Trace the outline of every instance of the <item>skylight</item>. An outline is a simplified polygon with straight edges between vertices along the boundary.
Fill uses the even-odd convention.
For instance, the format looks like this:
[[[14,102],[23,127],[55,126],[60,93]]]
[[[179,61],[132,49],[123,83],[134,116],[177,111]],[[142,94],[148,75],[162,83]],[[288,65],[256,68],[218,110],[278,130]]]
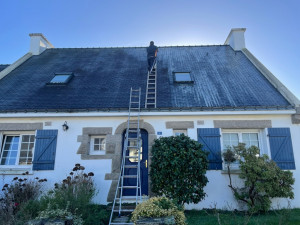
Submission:
[[[56,73],[55,75],[49,83],[50,84],[65,84],[69,82],[73,75],[73,73]]]
[[[175,72],[174,74],[175,78],[175,82],[193,82],[191,78],[191,76],[189,72]]]

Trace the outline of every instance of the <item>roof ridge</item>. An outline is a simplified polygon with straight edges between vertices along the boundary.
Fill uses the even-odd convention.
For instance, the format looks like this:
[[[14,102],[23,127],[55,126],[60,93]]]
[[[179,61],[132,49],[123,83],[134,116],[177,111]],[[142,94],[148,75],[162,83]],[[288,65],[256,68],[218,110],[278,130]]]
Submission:
[[[146,48],[149,46],[145,46],[125,47],[113,46],[115,47],[63,47],[61,48],[57,47],[48,49],[46,50],[63,49],[116,49],[133,48]],[[176,45],[164,46],[157,46],[160,48],[168,48],[185,47],[226,47],[230,45],[218,44],[214,44],[212,45],[180,45],[174,46]]]

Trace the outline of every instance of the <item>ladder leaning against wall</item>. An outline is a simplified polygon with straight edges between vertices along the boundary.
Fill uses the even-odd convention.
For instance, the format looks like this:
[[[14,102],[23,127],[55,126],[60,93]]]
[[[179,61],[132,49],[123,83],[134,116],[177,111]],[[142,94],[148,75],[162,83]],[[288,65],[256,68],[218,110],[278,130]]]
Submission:
[[[133,209],[124,208],[122,204],[125,203],[135,203],[136,205],[142,201],[142,197],[140,167],[141,142],[140,125],[141,88],[137,89],[131,88],[130,93],[130,98],[129,105],[127,126],[124,143],[123,150],[120,172],[119,178],[112,207],[111,216],[110,215],[109,225],[117,224],[121,225],[130,224],[135,224],[130,222],[120,222],[113,220],[115,215],[121,217],[125,213],[132,212]],[[129,196],[124,196],[124,190],[126,191],[127,188],[135,191],[135,195]],[[134,180],[135,185],[131,186],[126,185],[124,181],[126,179],[130,179]],[[136,173],[129,175],[126,169],[133,169],[136,168]],[[137,161],[137,165],[130,165],[129,160],[130,159]]]

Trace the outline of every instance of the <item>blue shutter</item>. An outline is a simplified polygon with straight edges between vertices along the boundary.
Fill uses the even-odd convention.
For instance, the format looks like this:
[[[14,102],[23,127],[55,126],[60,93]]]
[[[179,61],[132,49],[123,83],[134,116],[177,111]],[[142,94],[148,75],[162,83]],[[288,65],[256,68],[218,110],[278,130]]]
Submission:
[[[293,150],[290,131],[290,128],[268,128],[268,133],[272,160],[276,162],[276,163],[281,169],[290,170],[295,169],[295,164]]]
[[[35,145],[34,155],[33,166],[33,170],[54,170],[55,156],[56,152],[57,136],[58,130],[37,130]]]
[[[220,133],[219,128],[198,128],[198,142],[202,144],[203,145],[203,149],[209,152],[208,158],[209,162],[209,166],[208,169],[211,170],[221,170],[222,168],[221,146],[220,139]]]

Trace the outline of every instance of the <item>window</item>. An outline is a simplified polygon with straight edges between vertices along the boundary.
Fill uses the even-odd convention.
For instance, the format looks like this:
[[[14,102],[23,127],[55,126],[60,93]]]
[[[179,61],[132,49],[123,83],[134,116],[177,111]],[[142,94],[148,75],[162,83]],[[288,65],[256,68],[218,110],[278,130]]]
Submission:
[[[54,77],[52,79],[48,84],[65,84],[69,82],[73,76],[73,73],[56,73]]]
[[[3,138],[1,148],[1,156],[0,165],[3,166],[23,166],[30,165],[32,164],[34,147],[35,137],[35,135],[31,134],[5,134],[1,137]]]
[[[187,135],[187,130],[185,129],[179,130],[173,129],[173,134],[174,136],[178,136],[182,134]]]
[[[228,147],[237,146],[239,142],[240,143],[245,143],[247,148],[253,145],[258,147],[259,149],[259,140],[258,133],[245,133],[239,132],[237,133],[223,133],[223,148],[225,151]]]
[[[233,146],[237,146],[239,142],[240,143],[245,143],[246,145],[246,147],[255,146],[259,148],[261,148],[259,137],[259,130],[246,130],[244,131],[240,130],[238,131],[223,131],[222,134],[222,147],[223,151]],[[236,162],[231,165],[232,170],[233,169],[239,169],[239,164],[240,163]],[[225,168],[227,167],[222,167]]]
[[[175,82],[184,83],[191,83],[193,82],[191,78],[190,72],[175,72],[174,74]]]
[[[106,146],[106,137],[104,136],[92,136],[91,139],[91,145],[90,154],[99,155],[105,154]]]

